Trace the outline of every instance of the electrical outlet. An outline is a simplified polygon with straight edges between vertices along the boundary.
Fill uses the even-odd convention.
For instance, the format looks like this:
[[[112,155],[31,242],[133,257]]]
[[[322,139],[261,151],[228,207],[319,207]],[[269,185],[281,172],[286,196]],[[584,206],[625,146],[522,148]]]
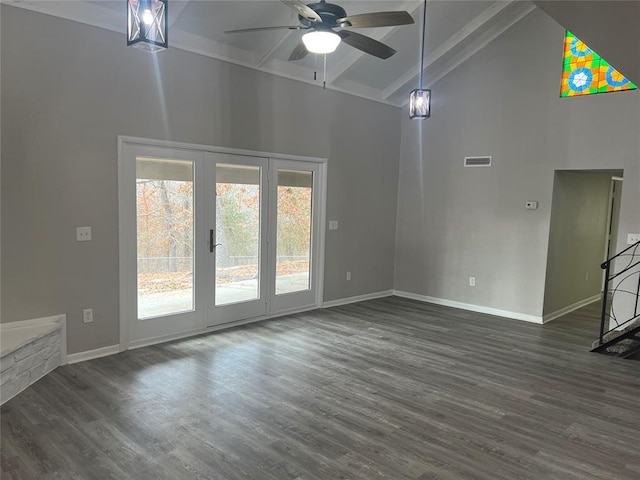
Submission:
[[[470,276],[469,279],[469,286],[474,287],[476,286],[476,277],[474,276]]]
[[[347,272],[346,275],[346,280],[349,281],[351,280],[351,272]]]
[[[628,245],[632,245],[640,241],[640,233],[628,233],[627,239],[627,243]]]
[[[538,202],[536,201],[526,201],[525,204],[525,209],[530,210],[536,210],[538,207]]]
[[[329,223],[329,230],[338,230],[338,221],[336,220],[330,220]]]
[[[91,309],[83,309],[83,323],[91,323],[94,321],[93,314],[93,310]]]
[[[91,227],[77,227],[76,232],[76,237],[77,241],[90,241],[92,240],[92,236]]]

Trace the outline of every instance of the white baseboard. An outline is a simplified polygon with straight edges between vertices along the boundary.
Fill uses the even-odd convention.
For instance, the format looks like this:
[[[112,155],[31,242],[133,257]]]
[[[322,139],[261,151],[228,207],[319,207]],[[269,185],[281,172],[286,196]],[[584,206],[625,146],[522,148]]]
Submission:
[[[192,331],[155,337],[145,339],[137,340],[129,342],[128,348],[122,348],[121,351],[136,349],[181,339],[192,337],[206,333],[208,331],[205,329],[200,329],[198,330]]]
[[[498,309],[417,294],[409,292],[394,290],[387,290],[378,292],[329,301],[322,304],[322,308],[328,308],[396,295],[400,297],[471,311],[539,324],[545,323],[600,299],[600,295],[594,296],[543,317]],[[254,318],[212,327],[206,329],[168,336],[153,338],[130,343],[129,348],[133,349],[165,342],[194,336],[269,319],[293,313],[310,310],[316,307],[311,307],[262,318]],[[115,354],[120,352],[120,345],[113,345],[84,352],[66,355],[67,362],[71,364]]]
[[[394,295],[401,297],[425,302],[440,305],[497,316],[539,324],[543,323],[542,317],[518,312],[507,311],[478,305],[464,303],[445,299],[416,294],[414,293],[394,290]]]
[[[572,312],[578,309],[600,300],[602,299],[602,294],[598,294],[593,296],[574,303],[554,312],[547,314],[543,316],[543,323],[546,323],[556,319]]]
[[[360,302],[370,300],[391,296],[394,294],[394,290],[388,290],[373,293],[350,297],[324,302],[323,301],[322,308],[327,308]]]
[[[120,345],[110,345],[112,346],[103,347],[91,350],[85,351],[67,355],[67,363],[72,364],[116,354],[120,352]]]

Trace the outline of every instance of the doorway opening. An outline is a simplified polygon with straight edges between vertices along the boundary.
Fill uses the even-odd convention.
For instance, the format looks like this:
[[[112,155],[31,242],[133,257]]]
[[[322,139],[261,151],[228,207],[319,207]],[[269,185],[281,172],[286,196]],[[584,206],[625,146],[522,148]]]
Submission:
[[[614,253],[617,237],[623,174],[623,170],[564,170],[555,172],[552,202],[543,311],[543,318],[545,322],[555,319],[600,300],[604,281],[604,274],[599,265],[610,255]]]

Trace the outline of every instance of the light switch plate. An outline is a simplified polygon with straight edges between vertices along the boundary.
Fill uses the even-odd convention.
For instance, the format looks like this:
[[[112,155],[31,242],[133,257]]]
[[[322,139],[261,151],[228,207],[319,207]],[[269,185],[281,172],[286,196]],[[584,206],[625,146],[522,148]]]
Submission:
[[[77,241],[90,241],[92,240],[92,236],[91,227],[77,227],[76,231],[77,235]]]
[[[83,323],[92,323],[94,320],[93,313],[93,309],[83,309]]]
[[[640,241],[640,233],[628,233],[627,239],[627,243],[628,245],[632,245]]]

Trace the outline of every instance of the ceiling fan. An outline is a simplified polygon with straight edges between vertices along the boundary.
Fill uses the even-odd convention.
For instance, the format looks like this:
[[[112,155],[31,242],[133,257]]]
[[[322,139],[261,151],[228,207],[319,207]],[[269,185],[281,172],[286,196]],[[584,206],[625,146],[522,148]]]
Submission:
[[[241,33],[258,31],[283,29],[294,30],[309,30],[310,32],[304,35],[301,42],[294,48],[288,60],[293,61],[303,59],[310,51],[314,53],[331,53],[341,41],[363,52],[382,59],[387,59],[397,52],[394,49],[370,37],[343,29],[348,28],[362,28],[396,26],[415,23],[409,12],[401,11],[373,12],[348,16],[345,10],[340,6],[321,0],[317,3],[305,4],[299,0],[280,0],[285,4],[297,12],[300,25],[288,26],[272,26],[251,28],[227,31],[224,33]],[[333,28],[342,28],[336,32]]]

